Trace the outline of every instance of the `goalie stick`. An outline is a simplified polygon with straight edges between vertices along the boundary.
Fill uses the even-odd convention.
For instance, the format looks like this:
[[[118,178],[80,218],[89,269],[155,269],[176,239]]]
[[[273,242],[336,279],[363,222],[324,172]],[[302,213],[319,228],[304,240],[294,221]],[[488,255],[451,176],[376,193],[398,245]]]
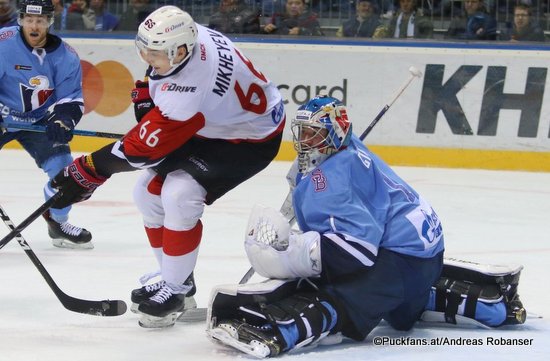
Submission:
[[[74,312],[99,316],[116,316],[124,314],[127,308],[126,303],[120,300],[110,300],[94,301],[75,298],[64,293],[57,285],[40,261],[22,235],[17,232],[18,227],[15,226],[1,205],[0,206],[0,216],[5,224],[12,232],[16,232],[14,237],[43,277],[58,299],[65,308]]]
[[[193,308],[185,310],[178,318],[177,321],[180,322],[202,322],[206,320],[207,314],[207,308]],[[255,273],[254,269],[251,267],[240,280],[238,284],[246,284]]]
[[[365,130],[360,136],[359,138],[362,142],[382,117],[390,108],[393,104],[401,95],[414,79],[422,77],[422,72],[412,65],[408,70],[409,70],[410,75],[406,82],[400,87],[390,102],[385,105]],[[280,211],[289,222],[292,225],[295,221],[295,217],[292,208],[292,195],[290,191],[282,205]],[[243,284],[248,282],[255,272],[252,266],[242,278],[239,284]]]
[[[422,77],[422,72],[412,65],[408,70],[409,70],[410,75],[406,82],[398,89],[391,101],[384,106],[361,135],[359,137],[362,142],[379,121],[395,102],[399,98],[414,79]],[[178,319],[178,321],[185,322],[197,322],[206,320],[207,312],[207,308],[194,308],[196,309],[191,309],[183,313]],[[292,210],[292,193],[289,192],[282,205],[280,211],[289,222],[292,225],[295,221],[294,213]],[[238,284],[246,284],[252,278],[255,273],[254,269],[251,267],[240,280]]]

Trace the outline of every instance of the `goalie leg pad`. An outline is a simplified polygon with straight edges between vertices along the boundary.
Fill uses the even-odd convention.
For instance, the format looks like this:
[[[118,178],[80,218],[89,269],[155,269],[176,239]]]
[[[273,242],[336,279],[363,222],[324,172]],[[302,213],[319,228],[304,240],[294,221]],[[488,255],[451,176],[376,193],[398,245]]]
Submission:
[[[525,322],[526,312],[519,298],[517,291],[522,266],[487,265],[445,258],[442,276],[433,288],[427,310],[441,313],[446,323],[457,324],[457,314],[468,318],[476,320],[487,326],[495,327],[507,324],[520,324]]]
[[[315,344],[331,333],[337,332],[337,313],[327,296],[308,290],[299,289],[299,281],[268,280],[258,284],[220,286],[213,291],[208,312],[208,328],[207,333],[214,339],[227,345],[248,353],[253,354],[257,348],[253,343],[262,342],[271,350],[270,355],[280,352]],[[235,334],[227,331],[233,328],[240,330],[235,340]],[[276,342],[278,347],[273,347]]]
[[[335,309],[327,299],[317,292],[299,292],[281,300],[267,305],[261,304],[240,308],[244,319],[251,324],[261,325],[267,322],[275,329],[279,331],[286,344],[284,351],[313,343],[328,335],[329,331],[333,330],[337,322],[337,314]]]

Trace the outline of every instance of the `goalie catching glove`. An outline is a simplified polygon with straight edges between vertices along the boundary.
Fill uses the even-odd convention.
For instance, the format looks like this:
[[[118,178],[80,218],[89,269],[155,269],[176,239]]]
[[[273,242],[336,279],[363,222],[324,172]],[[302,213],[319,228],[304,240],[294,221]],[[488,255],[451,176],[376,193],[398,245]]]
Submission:
[[[51,182],[51,186],[61,192],[60,196],[51,207],[55,208],[64,208],[75,203],[81,202],[90,198],[95,189],[104,183],[109,178],[98,175],[95,171],[91,155],[86,155],[75,159],[72,163],[57,174]]]
[[[288,222],[279,211],[271,208],[256,205],[252,210],[248,223],[245,239],[245,248],[249,261],[256,272],[260,275],[267,278],[284,279],[301,278],[318,276],[321,272],[321,262],[320,233],[311,231],[301,234],[291,232]]]

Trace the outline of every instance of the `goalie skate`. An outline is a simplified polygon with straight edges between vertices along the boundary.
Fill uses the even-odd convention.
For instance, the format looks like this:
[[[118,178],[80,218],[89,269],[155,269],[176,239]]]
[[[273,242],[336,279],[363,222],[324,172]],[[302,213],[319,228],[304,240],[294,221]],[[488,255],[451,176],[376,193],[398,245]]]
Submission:
[[[259,358],[264,358],[272,356],[277,356],[282,350],[280,342],[271,330],[260,327],[255,327],[238,320],[224,320],[216,327],[207,331],[208,335],[213,339],[223,344],[234,348],[249,355]]]

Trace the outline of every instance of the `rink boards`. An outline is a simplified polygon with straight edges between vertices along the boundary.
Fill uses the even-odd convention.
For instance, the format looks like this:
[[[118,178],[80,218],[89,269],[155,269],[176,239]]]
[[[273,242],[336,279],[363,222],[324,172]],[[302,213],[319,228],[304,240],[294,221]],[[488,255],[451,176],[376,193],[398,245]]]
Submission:
[[[391,164],[402,165],[497,169],[515,169],[550,172],[550,108],[546,87],[549,83],[547,71],[550,48],[499,43],[463,43],[354,41],[338,42],[325,39],[312,40],[273,38],[234,38],[236,42],[256,67],[278,85],[286,105],[288,120],[284,135],[284,143],[278,156],[280,160],[294,159],[289,127],[291,118],[299,105],[320,91],[344,100],[357,135],[363,131],[409,77],[409,67],[413,66],[421,70],[425,76],[414,81],[392,106],[367,138],[366,143]],[[145,66],[136,55],[132,39],[121,37],[114,39],[98,39],[72,36],[66,40],[79,53],[83,66],[83,82],[86,110],[78,129],[123,133],[135,125],[130,95],[134,80],[143,77]],[[76,137],[71,146],[76,151],[90,151],[110,142],[103,139]]]

